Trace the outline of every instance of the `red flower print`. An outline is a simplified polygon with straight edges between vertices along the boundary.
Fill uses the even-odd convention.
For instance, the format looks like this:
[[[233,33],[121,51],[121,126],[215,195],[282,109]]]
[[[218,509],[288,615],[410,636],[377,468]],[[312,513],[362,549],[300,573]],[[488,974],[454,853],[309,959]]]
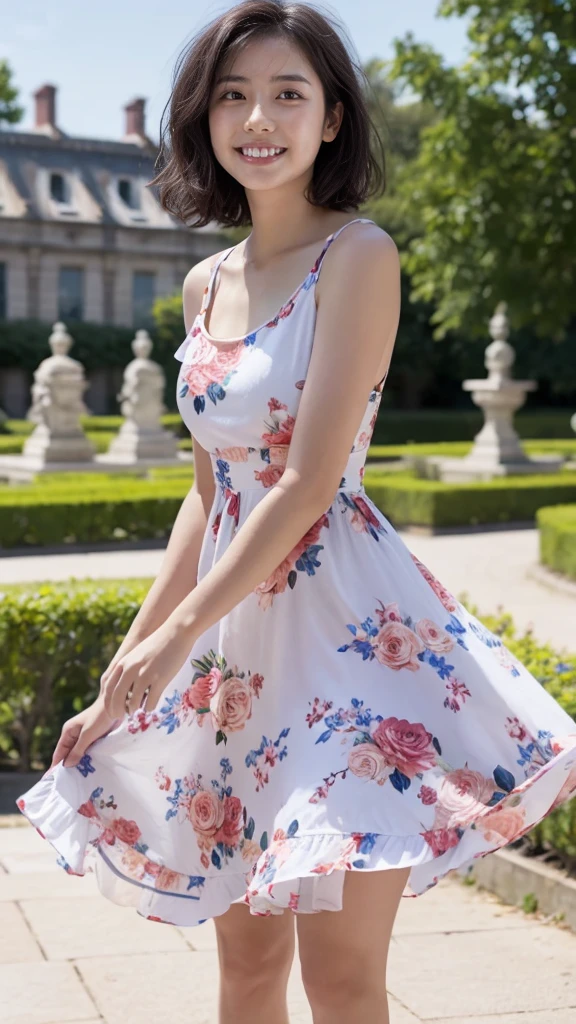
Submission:
[[[449,849],[458,845],[460,838],[458,832],[454,829],[433,829],[420,833],[433,851],[435,857],[441,856]]]
[[[397,670],[405,668],[411,671],[416,671],[422,668],[417,656],[425,650],[424,645],[415,632],[402,623],[389,622],[380,629],[373,642],[373,650],[376,658],[382,665]]]
[[[77,812],[78,813],[89,818],[97,818],[98,814],[93,804],[90,800],[78,807]]]
[[[434,591],[447,611],[451,612],[456,611],[458,606],[455,599],[433,575],[427,568],[414,554],[410,552],[412,559],[422,575]]]
[[[372,737],[384,754],[388,763],[396,767],[409,778],[414,778],[418,772],[425,771],[435,765],[437,754],[432,742],[432,734],[427,731],[422,723],[411,723],[404,719],[400,720],[394,716],[380,722]]]
[[[215,843],[222,841],[226,846],[235,847],[239,840],[242,830],[242,822],[243,806],[240,799],[235,796],[225,797],[224,804],[224,819],[221,828],[214,838]]]
[[[132,845],[137,842],[141,835],[141,832],[135,821],[122,818],[116,818],[109,824],[116,837],[127,844]]]
[[[438,797],[437,792],[431,787],[424,785],[422,785],[420,790],[417,795],[422,801],[423,805],[429,805],[433,804],[437,801]]]

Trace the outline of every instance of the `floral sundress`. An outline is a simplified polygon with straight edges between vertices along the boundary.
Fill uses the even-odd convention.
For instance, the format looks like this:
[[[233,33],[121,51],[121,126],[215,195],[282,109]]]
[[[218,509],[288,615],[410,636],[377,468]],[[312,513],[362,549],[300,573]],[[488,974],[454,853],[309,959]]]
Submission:
[[[411,552],[363,487],[364,465],[382,394],[383,380],[371,391],[334,500],[273,573],[200,637],[153,711],[136,710],[90,746],[77,768],[58,765],[18,799],[18,807],[57,851],[62,868],[76,875],[94,869],[102,894],[152,920],[192,926],[224,913],[232,903],[245,903],[254,915],[341,909],[345,872],[411,867],[403,896],[420,896],[453,868],[459,869],[520,837],[576,791],[576,723],[493,633],[465,609]],[[208,574],[257,504],[282,475],[312,350],[316,315],[315,286],[326,250],[356,218],[328,237],[303,283],[272,319],[245,337],[217,342],[204,324],[220,264],[233,249],[226,249],[214,266],[198,317],[175,355],[181,361],[176,398],[185,425],[210,454],[217,486],[199,558],[198,580]]]

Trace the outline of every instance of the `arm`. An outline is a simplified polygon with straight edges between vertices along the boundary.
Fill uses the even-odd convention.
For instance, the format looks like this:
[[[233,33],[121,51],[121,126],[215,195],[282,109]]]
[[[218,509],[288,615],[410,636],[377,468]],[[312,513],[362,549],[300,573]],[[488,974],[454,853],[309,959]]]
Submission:
[[[215,492],[215,482],[209,454],[192,437],[194,464],[194,481],[180,508],[172,529],[160,570],[144,600],[111,664],[101,678],[101,690],[111,669],[122,656],[159,628],[195,586],[201,546]],[[213,256],[191,268],[183,283],[183,308],[185,328],[188,332],[201,305],[203,290],[207,283]]]
[[[392,238],[375,226],[364,226],[347,245],[333,246],[324,259],[331,257],[330,269],[324,273],[312,353],[283,476],[259,501],[217,562],[171,614],[162,629],[130,656],[111,679],[106,701],[113,714],[124,715],[126,694],[132,689],[128,707],[137,708],[149,687],[146,710],[153,709],[166,683],[182,666],[196,638],[238,604],[275,570],[334,499],[373,383],[390,361],[398,325],[400,301],[400,277],[398,253]]]

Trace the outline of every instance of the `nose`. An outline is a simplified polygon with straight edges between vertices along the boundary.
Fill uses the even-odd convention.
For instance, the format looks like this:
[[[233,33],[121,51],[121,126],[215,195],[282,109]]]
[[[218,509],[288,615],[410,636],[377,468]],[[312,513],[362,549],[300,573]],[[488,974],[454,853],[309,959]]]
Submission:
[[[252,111],[246,120],[244,126],[245,130],[250,131],[250,130],[259,132],[263,130],[272,131],[274,127],[273,121],[267,116],[259,103],[254,106]]]

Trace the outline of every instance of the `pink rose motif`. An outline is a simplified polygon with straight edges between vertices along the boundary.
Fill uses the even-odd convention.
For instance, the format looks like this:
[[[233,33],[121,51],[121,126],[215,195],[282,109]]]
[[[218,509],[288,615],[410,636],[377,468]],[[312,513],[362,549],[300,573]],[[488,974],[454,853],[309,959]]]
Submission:
[[[202,791],[196,793],[190,802],[189,813],[189,819],[194,830],[203,838],[213,838],[223,822],[225,813],[223,805],[212,792]]]
[[[243,827],[243,806],[241,800],[236,796],[230,796],[224,798],[224,819],[220,830],[215,838],[216,842],[223,841],[225,845],[232,847],[236,846],[240,837]]]
[[[177,889],[180,875],[175,871],[162,866],[156,877],[156,888],[166,890]]]
[[[397,622],[402,623],[402,616],[397,602],[392,602],[386,605],[380,600],[379,601],[380,608],[375,609],[381,626],[389,622]]]
[[[460,837],[455,829],[432,829],[421,833],[423,837],[433,851],[435,857],[440,856],[459,843]]]
[[[267,488],[272,486],[278,482],[282,476],[285,468],[280,464],[270,464],[265,466],[262,470],[255,471],[254,475],[256,480],[260,482],[263,486]]]
[[[548,811],[547,814],[566,801],[576,792],[576,766],[570,770],[570,771],[555,799]]]
[[[192,361],[183,367],[182,378],[188,385],[189,392],[194,395],[204,395],[210,383],[221,383],[230,371],[235,367],[242,355],[242,347],[234,348],[225,352],[216,349],[204,335],[200,333],[194,349]]]
[[[250,685],[246,680],[234,676],[225,680],[220,686],[210,701],[210,706],[214,728],[226,732],[240,731],[251,716],[252,702],[252,693]]]
[[[352,499],[354,503],[368,523],[376,527],[381,526],[380,521],[366,500],[361,495],[353,495]]]
[[[137,842],[141,835],[141,832],[135,821],[122,818],[117,818],[110,823],[110,827],[116,837],[127,844],[132,845]]]
[[[439,787],[435,824],[441,827],[451,828],[457,826],[465,827],[478,817],[493,796],[495,788],[494,782],[480,773],[468,768],[460,768],[449,772],[444,776]]]
[[[434,591],[447,611],[451,612],[456,611],[458,606],[456,600],[432,574],[422,562],[412,553],[410,553],[413,561],[424,578]]]
[[[91,801],[87,801],[78,807],[77,812],[78,813],[89,818],[97,818],[98,814],[94,805]]]
[[[316,543],[319,538],[322,528],[329,525],[328,515],[324,512],[295,546],[292,550],[268,578],[257,586],[254,591],[258,596],[259,607],[267,608],[271,606],[275,595],[284,592],[288,583],[288,575],[292,570],[295,563],[309,546]]]
[[[436,790],[431,787],[424,785],[422,785],[417,795],[421,800],[424,805],[432,805],[437,802],[438,796]]]
[[[416,671],[420,669],[421,665],[417,658],[418,654],[423,652],[425,648],[418,636],[404,624],[395,622],[388,622],[380,629],[373,642],[373,648],[375,656],[379,663],[395,670],[399,670],[405,668],[411,671]]]
[[[388,764],[396,768],[409,778],[414,778],[418,772],[424,772],[435,765],[437,754],[432,742],[433,737],[421,723],[411,723],[404,719],[400,720],[394,716],[380,722],[373,735],[373,739],[383,753]]]
[[[206,676],[201,676],[183,693],[182,700],[183,705],[194,710],[204,709],[209,707],[211,698],[216,692],[220,685],[222,674],[220,669],[214,665]]]
[[[454,646],[454,641],[448,632],[428,618],[425,618],[418,621],[415,626],[415,630],[425,646],[427,648],[435,653],[444,653],[450,651]]]
[[[249,451],[247,447],[241,446],[234,446],[221,449],[216,448],[214,454],[219,458],[221,458],[231,462],[246,462],[248,459]]]
[[[360,743],[351,748],[348,755],[348,766],[353,775],[360,778],[373,780],[381,776],[386,772],[390,775],[391,769],[387,764],[385,756],[377,745],[372,743]]]
[[[504,845],[518,836],[524,827],[525,808],[521,806],[507,806],[500,803],[477,820],[477,826],[483,833],[487,841],[493,841]]]

